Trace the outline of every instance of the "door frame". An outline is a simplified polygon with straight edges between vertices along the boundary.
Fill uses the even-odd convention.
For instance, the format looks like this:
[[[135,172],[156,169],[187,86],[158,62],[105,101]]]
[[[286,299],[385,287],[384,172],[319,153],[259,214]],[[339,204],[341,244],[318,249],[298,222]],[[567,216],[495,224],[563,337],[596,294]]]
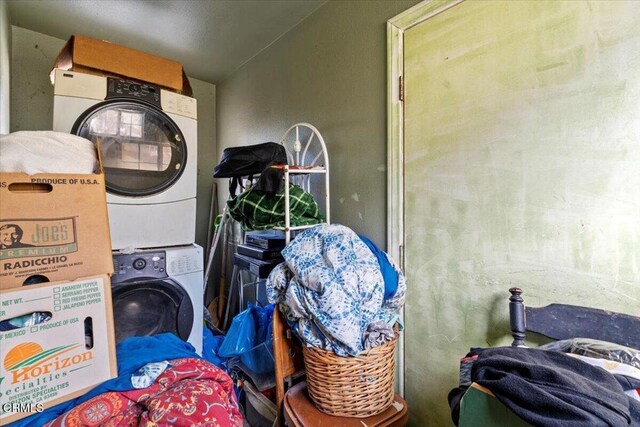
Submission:
[[[404,99],[406,95],[403,85],[404,73],[404,32],[428,19],[441,13],[463,2],[465,0],[425,0],[387,21],[387,251],[393,259],[398,260],[401,269],[405,272],[404,233]],[[404,397],[404,334],[400,334],[398,345],[398,385],[399,393]],[[404,309],[400,315],[404,323]]]

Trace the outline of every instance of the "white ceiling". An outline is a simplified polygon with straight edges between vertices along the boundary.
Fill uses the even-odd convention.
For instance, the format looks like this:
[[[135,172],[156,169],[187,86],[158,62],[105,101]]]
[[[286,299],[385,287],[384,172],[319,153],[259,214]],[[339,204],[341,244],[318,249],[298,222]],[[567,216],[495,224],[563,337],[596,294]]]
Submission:
[[[189,76],[213,83],[220,82],[320,7],[327,0],[8,0],[8,7],[11,24],[65,40],[74,33],[105,40],[181,62]]]

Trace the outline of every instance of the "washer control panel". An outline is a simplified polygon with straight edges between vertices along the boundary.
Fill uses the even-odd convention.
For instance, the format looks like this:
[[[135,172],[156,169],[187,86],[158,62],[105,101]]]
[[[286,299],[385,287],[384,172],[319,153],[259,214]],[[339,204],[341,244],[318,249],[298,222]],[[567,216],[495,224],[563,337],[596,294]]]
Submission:
[[[107,77],[107,92],[106,99],[121,98],[142,100],[155,106],[161,109],[161,92],[159,87],[151,84],[128,80],[124,80],[111,77]]]
[[[128,254],[113,253],[114,272],[112,279],[112,283],[120,283],[133,280],[137,278],[164,278],[168,277],[166,270],[166,253],[164,251],[148,252]]]

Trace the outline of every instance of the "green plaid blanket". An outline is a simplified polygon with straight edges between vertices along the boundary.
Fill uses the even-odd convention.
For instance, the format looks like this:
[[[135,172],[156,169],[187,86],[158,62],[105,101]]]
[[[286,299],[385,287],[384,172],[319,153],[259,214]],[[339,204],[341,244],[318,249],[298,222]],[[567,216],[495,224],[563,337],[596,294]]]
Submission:
[[[285,226],[285,216],[284,211],[285,205],[284,188],[276,194],[271,196],[256,191],[252,187],[227,202],[230,216],[240,223],[244,230],[262,230]],[[290,226],[310,225],[322,223],[324,219],[319,207],[312,195],[296,185],[290,184],[289,190],[290,200]]]

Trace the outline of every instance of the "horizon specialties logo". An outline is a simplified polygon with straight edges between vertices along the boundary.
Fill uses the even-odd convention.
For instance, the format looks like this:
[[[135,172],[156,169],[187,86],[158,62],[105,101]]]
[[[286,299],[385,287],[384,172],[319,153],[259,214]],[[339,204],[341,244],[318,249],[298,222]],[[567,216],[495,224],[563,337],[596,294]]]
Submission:
[[[67,353],[80,347],[80,344],[72,344],[54,347],[50,349],[46,350],[40,345],[34,342],[24,342],[17,345],[6,353],[3,365],[7,372],[11,372],[11,384],[16,384],[24,381],[46,379],[53,380],[59,378],[57,375],[67,375],[64,370],[89,360],[93,359],[93,353],[90,349],[85,352],[68,355]],[[5,379],[1,378],[0,384]]]
[[[0,406],[0,415],[23,412],[41,412],[44,408],[43,402],[55,397],[63,389],[68,387],[69,383],[64,380],[70,372],[88,366],[85,362],[92,361],[94,353],[90,350],[72,353],[75,349],[85,350],[81,344],[71,344],[45,349],[39,344],[34,342],[23,342],[15,346],[7,352],[3,360],[4,376],[0,377],[0,398],[3,402]]]

